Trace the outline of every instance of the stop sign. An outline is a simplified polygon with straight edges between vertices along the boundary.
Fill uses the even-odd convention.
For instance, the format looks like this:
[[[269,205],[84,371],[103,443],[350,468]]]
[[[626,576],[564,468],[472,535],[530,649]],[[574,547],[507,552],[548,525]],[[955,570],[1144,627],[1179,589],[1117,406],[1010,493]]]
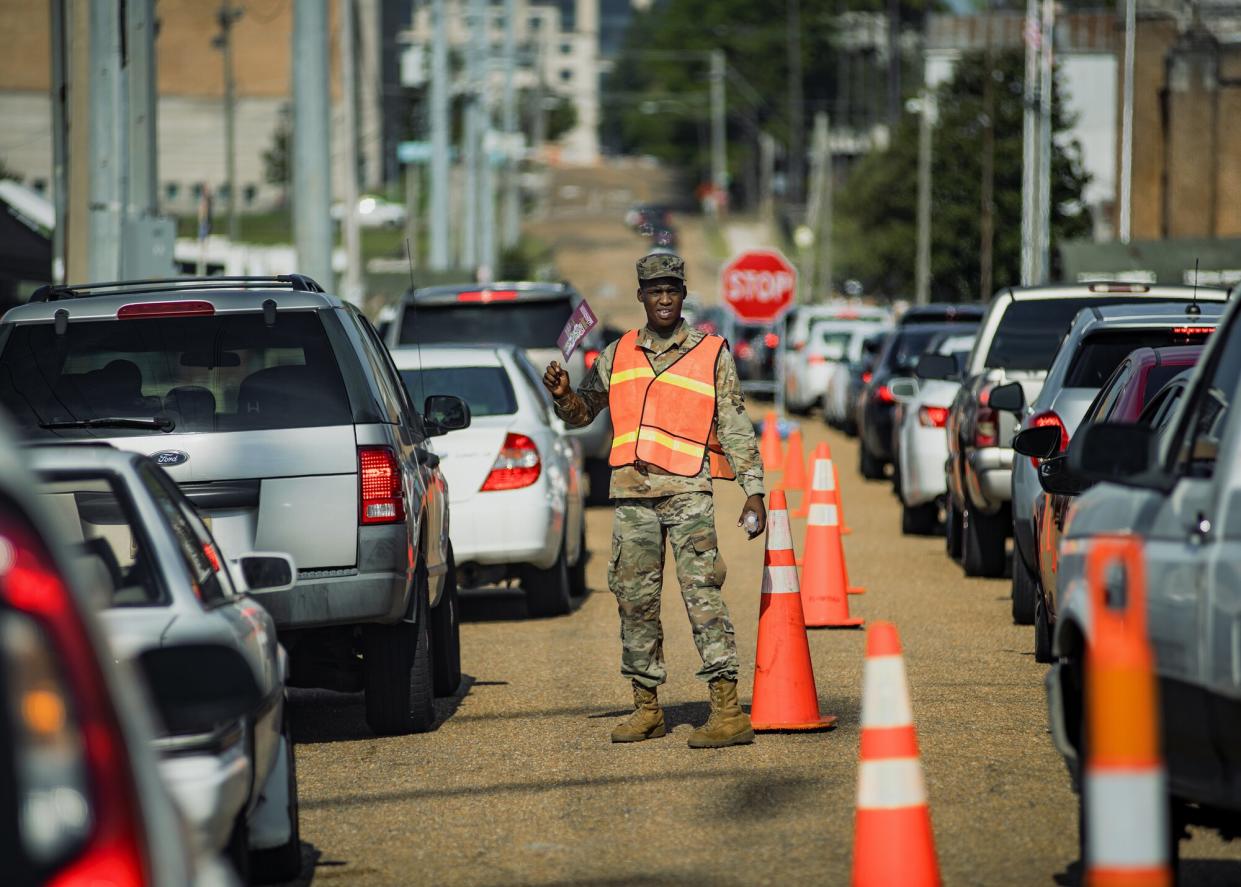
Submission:
[[[794,302],[797,284],[797,270],[778,250],[749,250],[734,257],[721,271],[722,297],[739,318],[748,322],[763,323],[774,321]]]

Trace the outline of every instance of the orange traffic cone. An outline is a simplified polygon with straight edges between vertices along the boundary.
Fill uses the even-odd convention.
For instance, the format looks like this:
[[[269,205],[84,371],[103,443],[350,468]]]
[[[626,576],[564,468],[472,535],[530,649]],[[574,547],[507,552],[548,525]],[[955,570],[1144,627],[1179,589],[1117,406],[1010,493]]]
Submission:
[[[1098,537],[1092,541],[1086,566],[1091,626],[1086,659],[1085,763],[1083,773],[1084,827],[1084,885],[1122,885],[1165,887],[1174,881],[1169,867],[1166,776],[1160,750],[1157,685],[1147,632],[1143,552],[1139,541],[1132,537]],[[1108,603],[1107,569],[1118,562],[1125,568],[1126,588],[1118,603]]]
[[[807,480],[801,432],[799,428],[794,428],[789,435],[780,487],[788,494],[799,493],[806,500]]]
[[[852,881],[853,887],[935,887],[941,883],[936,856],[928,804],[898,632],[892,623],[879,621],[868,630],[862,701],[860,755],[856,809]]]
[[[760,453],[763,465],[765,471],[779,471],[782,467],[782,452],[778,426],[778,420],[775,411],[768,411],[764,418],[760,446]]]
[[[863,593],[864,589],[849,587],[839,528],[839,511],[829,488],[833,479],[829,459],[824,457],[826,446],[821,444],[814,453],[811,491],[809,497],[809,511],[805,540],[805,565],[802,578],[802,603],[807,627],[859,627],[864,620],[850,616],[847,595]]]
[[[778,489],[772,493],[768,517],[767,542],[761,598],[755,672],[751,711],[752,728],[757,731],[806,730],[826,729],[834,726],[837,717],[820,715],[812,666],[803,618],[785,494]]]

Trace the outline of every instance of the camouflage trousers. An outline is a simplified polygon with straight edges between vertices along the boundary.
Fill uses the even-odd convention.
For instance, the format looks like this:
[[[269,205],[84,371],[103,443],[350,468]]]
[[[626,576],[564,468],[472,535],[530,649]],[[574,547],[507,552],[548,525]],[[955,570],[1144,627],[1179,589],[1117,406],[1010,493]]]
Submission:
[[[652,689],[666,680],[660,612],[666,540],[671,542],[680,588],[702,665],[696,675],[707,681],[723,676],[736,680],[738,667],[733,626],[720,592],[727,570],[718,548],[712,495],[707,492],[686,492],[655,498],[617,500],[608,583],[618,602],[622,647],[622,676]]]

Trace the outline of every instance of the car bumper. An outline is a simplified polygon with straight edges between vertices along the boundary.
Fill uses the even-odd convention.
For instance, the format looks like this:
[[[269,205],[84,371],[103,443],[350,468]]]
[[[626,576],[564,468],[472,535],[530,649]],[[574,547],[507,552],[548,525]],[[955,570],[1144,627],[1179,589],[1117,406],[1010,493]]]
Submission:
[[[450,502],[452,514],[451,534],[455,559],[460,564],[475,564],[491,566],[530,565],[540,569],[551,568],[559,555],[564,532],[565,514],[562,503],[558,508],[553,493],[541,482],[524,489],[473,494],[468,500]]]
[[[184,814],[189,825],[206,849],[220,851],[227,845],[234,822],[247,804],[252,777],[251,764],[245,752],[245,742],[239,740],[218,754],[181,754],[163,757],[159,764],[161,776]]]
[[[974,507],[985,513],[993,513],[1011,499],[1011,483],[1013,450],[1003,447],[984,447],[976,449],[969,455],[966,476],[969,499]]]
[[[947,488],[944,465],[947,459],[947,441],[944,429],[919,426],[902,438],[899,457],[901,470],[901,495],[905,505],[914,506],[930,503],[944,496]]]

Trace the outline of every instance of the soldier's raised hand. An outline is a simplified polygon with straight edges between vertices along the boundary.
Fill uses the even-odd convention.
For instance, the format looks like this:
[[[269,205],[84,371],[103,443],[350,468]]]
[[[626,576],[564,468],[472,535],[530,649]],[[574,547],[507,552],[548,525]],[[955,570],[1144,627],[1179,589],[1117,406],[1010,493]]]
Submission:
[[[560,366],[556,361],[552,361],[548,366],[543,377],[543,383],[545,387],[553,397],[558,399],[570,393],[571,389],[569,376],[566,370]]]

